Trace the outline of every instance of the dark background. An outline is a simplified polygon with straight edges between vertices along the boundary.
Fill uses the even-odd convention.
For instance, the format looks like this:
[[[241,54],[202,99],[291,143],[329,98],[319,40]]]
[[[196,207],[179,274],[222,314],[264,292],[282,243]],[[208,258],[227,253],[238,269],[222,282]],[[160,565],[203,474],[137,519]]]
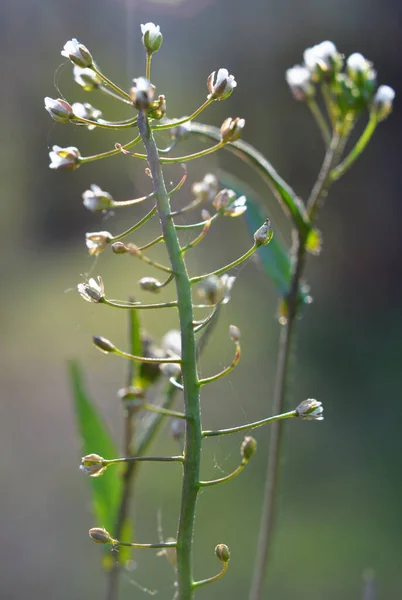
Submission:
[[[165,43],[153,62],[152,80],[167,97],[170,116],[188,114],[205,99],[207,74],[224,65],[235,75],[239,86],[228,101],[214,104],[203,116],[207,122],[219,125],[226,116],[242,116],[247,122],[244,139],[256,145],[301,196],[307,197],[323,157],[321,139],[304,104],[294,102],[284,80],[285,69],[301,61],[304,48],[330,38],[345,55],[359,51],[375,63],[379,81],[396,89],[395,113],[381,125],[358,164],[333,188],[319,220],[325,241],[321,257],[308,260],[308,278],[314,298],[299,324],[288,403],[291,408],[308,396],[324,402],[326,419],[321,423],[288,423],[279,503],[280,511],[267,598],[320,600],[361,598],[362,576],[367,568],[375,570],[380,599],[397,598],[402,595],[400,391],[401,303],[401,166],[401,9],[398,0],[368,1],[158,0],[18,1],[0,4],[2,103],[1,180],[2,184],[0,333],[2,342],[0,424],[0,597],[8,600],[51,598],[62,600],[101,598],[105,582],[99,566],[99,548],[89,542],[87,531],[93,524],[87,481],[78,471],[80,449],[66,374],[66,360],[74,356],[84,362],[89,387],[117,439],[121,430],[121,412],[115,393],[123,381],[125,364],[97,353],[89,342],[92,333],[102,334],[123,346],[125,338],[125,313],[83,303],[74,289],[84,273],[103,274],[109,296],[123,299],[138,291],[137,280],[152,271],[106,252],[96,261],[85,254],[84,232],[108,229],[115,233],[127,228],[142,211],[127,211],[105,221],[82,208],[81,192],[95,182],[121,200],[142,193],[150,186],[141,166],[125,156],[87,165],[72,173],[49,172],[47,151],[53,144],[78,146],[84,156],[105,150],[129,138],[54,124],[43,108],[43,97],[64,95],[69,101],[88,101],[102,108],[107,119],[130,116],[109,100],[86,95],[71,81],[71,68],[59,53],[66,40],[76,37],[89,47],[104,72],[124,87],[144,70],[140,24],[151,20],[161,26]],[[243,268],[203,363],[203,373],[213,373],[231,361],[232,347],[226,330],[234,321],[242,331],[243,358],[235,374],[204,392],[203,413],[206,427],[230,426],[270,414],[279,327],[275,318],[277,300],[275,289],[252,261]],[[221,541],[229,545],[233,556],[225,580],[199,591],[199,598],[246,598],[252,571],[269,427],[256,431],[260,451],[242,476],[229,484],[203,492],[199,502],[196,537],[196,577],[208,577],[218,569],[212,548]],[[157,513],[160,509],[165,536],[175,535],[181,481],[175,465],[143,467],[133,511],[137,541],[153,541],[157,535]],[[247,249],[250,242],[242,219],[221,223],[194,252],[190,262],[192,273],[215,269]],[[147,597],[136,585],[159,591],[158,598],[173,598],[173,574],[164,559],[136,552],[132,571],[124,576],[122,599]],[[203,459],[203,477],[218,477],[236,467],[241,436],[206,443]],[[221,155],[189,165],[190,183],[219,166],[232,169],[261,191],[253,173],[241,167],[236,159]],[[173,315],[145,315],[144,326],[158,340],[175,323]],[[271,195],[266,195],[267,208],[285,239],[290,239],[287,224]],[[165,427],[154,452],[178,451]],[[138,245],[156,235],[156,223],[136,236]],[[178,168],[167,173],[177,181]]]

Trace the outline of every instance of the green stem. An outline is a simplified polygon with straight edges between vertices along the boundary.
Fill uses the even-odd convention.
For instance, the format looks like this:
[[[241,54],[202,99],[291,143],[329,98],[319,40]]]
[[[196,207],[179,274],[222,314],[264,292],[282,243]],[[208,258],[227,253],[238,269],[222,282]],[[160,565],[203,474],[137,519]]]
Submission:
[[[249,599],[258,600],[262,599],[263,586],[268,566],[273,540],[273,530],[276,513],[276,502],[278,490],[279,470],[280,457],[283,443],[283,422],[279,421],[273,424],[270,435],[264,494],[260,521],[259,534],[253,577]],[[285,405],[287,380],[288,376],[291,347],[296,320],[300,308],[299,295],[306,258],[306,247],[307,235],[301,231],[294,231],[294,245],[292,251],[292,271],[290,288],[286,298],[287,312],[287,318],[281,330],[272,411],[276,413],[283,413]],[[327,193],[330,182],[330,173],[337,156],[337,150],[342,139],[335,133],[325,155],[323,163],[307,204],[310,209],[309,217],[313,224],[322,196]]]
[[[74,116],[76,117],[69,122],[76,125],[78,120],[79,124],[83,124],[92,125],[96,127],[115,130],[122,129],[126,129],[134,127],[137,123],[137,118],[135,118],[120,122],[109,122],[102,120],[98,121],[94,121],[80,117]]]
[[[142,549],[148,549],[171,548],[176,548],[176,542],[165,542],[150,544],[142,544],[138,543],[122,542],[114,539],[111,543],[114,545],[124,546],[133,548]]]
[[[214,480],[206,481],[200,481],[199,484],[202,487],[207,487],[217,485],[228,481],[232,479],[241,473],[247,464],[247,461],[240,463],[240,465],[234,471],[226,476]]]
[[[157,210],[156,205],[152,210],[147,213],[143,218],[132,227],[122,233],[112,237],[109,242],[112,243],[120,240],[129,235],[137,230],[156,214]]]
[[[114,464],[145,461],[148,462],[183,462],[184,459],[183,456],[134,456],[132,457],[126,457],[113,459],[109,460],[105,460],[103,464],[107,466]]]
[[[216,575],[206,579],[198,581],[193,583],[193,588],[198,588],[202,586],[218,580],[219,579],[226,573],[228,566],[228,562],[224,562],[226,563],[223,563],[222,570]]]
[[[173,221],[170,215],[170,201],[166,188],[157,147],[145,113],[139,112],[138,128],[147,152],[148,162],[152,175],[154,189],[157,199],[159,217],[167,249],[175,276],[177,292],[181,336],[182,356],[181,360],[186,420],[186,431],[184,449],[184,463],[181,506],[177,537],[177,561],[178,595],[179,600],[191,600],[193,596],[193,538],[197,497],[199,489],[199,478],[202,435],[199,392],[200,393],[196,361],[196,347],[193,326],[193,312],[190,281]]]
[[[247,259],[260,247],[260,244],[255,243],[245,254],[231,263],[215,271],[199,276],[191,278],[191,284],[197,283],[211,276],[217,276],[222,274],[226,272],[245,261]]]
[[[103,81],[105,83],[115,92],[121,96],[123,98],[131,103],[132,105],[131,101],[130,96],[123,90],[106,77],[106,76],[99,71],[95,64],[92,64],[91,68]]]
[[[140,136],[137,136],[135,139],[120,147],[103,153],[98,154],[85,157],[80,157],[78,162],[81,164],[98,160],[111,157],[120,154],[122,150],[127,150],[137,144],[141,140]]]
[[[177,301],[173,301],[164,303],[154,304],[143,304],[139,302],[137,303],[124,303],[115,301],[110,299],[104,298],[102,301],[103,304],[114,307],[124,309],[148,310],[168,308],[177,308],[178,304]]]
[[[239,432],[246,431],[259,427],[268,423],[272,423],[280,421],[285,419],[297,417],[297,414],[295,410],[289,412],[265,418],[261,420],[253,422],[243,425],[232,428],[216,430],[206,430],[202,432],[202,437],[211,437],[215,436],[226,435]]]
[[[307,100],[307,103],[320,131],[326,147],[328,147],[330,143],[331,139],[331,134],[327,122],[324,117],[314,97]]]
[[[193,120],[195,118],[206,108],[215,100],[210,97],[195,111],[188,117],[184,117],[180,119],[174,120],[169,123],[161,125],[152,126],[152,130],[155,131],[170,129],[175,127],[186,123]]]
[[[206,378],[201,379],[199,383],[202,386],[216,381],[222,378],[231,372],[235,368],[238,363],[240,359],[241,353],[240,345],[238,342],[236,345],[236,351],[234,359],[231,364],[220,372],[213,376]]]
[[[210,154],[224,147],[228,143],[226,142],[222,141],[211,147],[192,154],[179,157],[169,158],[159,158],[161,164],[170,164],[181,163],[200,158]],[[147,155],[139,153],[129,153],[131,157],[147,160]]]
[[[331,181],[336,181],[350,168],[366,147],[370,140],[378,124],[378,118],[373,114],[371,114],[368,124],[354,147],[346,158],[336,167],[332,171],[330,175]]]
[[[177,364],[177,363],[181,364],[181,360],[177,358],[155,358],[140,356],[133,355],[125,352],[118,349],[114,349],[116,350],[109,352],[111,353],[132,360],[143,363],[152,364],[172,363]]]
[[[175,418],[185,419],[187,417],[183,413],[165,408],[161,406],[145,403],[139,403],[138,408],[163,415],[168,416]]]
[[[146,52],[146,74],[145,76],[148,81],[150,81],[151,65],[152,53]]]

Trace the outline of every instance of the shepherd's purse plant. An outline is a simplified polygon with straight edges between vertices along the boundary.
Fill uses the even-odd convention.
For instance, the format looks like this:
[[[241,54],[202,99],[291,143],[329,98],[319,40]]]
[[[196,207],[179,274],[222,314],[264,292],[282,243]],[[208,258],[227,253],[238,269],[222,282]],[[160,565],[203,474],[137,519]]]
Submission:
[[[145,76],[137,77],[127,92],[102,73],[89,50],[75,38],[66,43],[61,54],[72,63],[76,83],[87,92],[107,94],[127,106],[128,119],[113,122],[104,119],[100,110],[87,103],[70,104],[64,99],[45,98],[45,108],[55,121],[95,129],[134,130],[133,140],[96,155],[82,156],[78,148],[53,146],[49,156],[51,169],[75,170],[86,163],[121,154],[122,158],[143,161],[151,186],[140,198],[118,200],[95,184],[82,194],[85,208],[101,215],[134,205],[146,206],[145,216],[119,235],[104,231],[86,233],[86,243],[90,256],[111,250],[119,261],[124,254],[149,265],[150,275],[139,280],[140,288],[156,296],[164,287],[172,293],[171,301],[143,303],[134,299],[114,301],[99,275],[78,284],[78,291],[85,301],[125,311],[129,318],[129,348],[123,349],[101,335],[93,335],[93,343],[103,353],[119,356],[131,362],[127,379],[119,394],[125,418],[121,457],[85,389],[78,364],[70,364],[78,422],[83,441],[82,472],[91,478],[95,524],[89,531],[91,540],[119,552],[108,552],[103,559],[107,574],[107,600],[117,600],[119,575],[133,549],[154,549],[167,557],[173,568],[177,599],[191,600],[200,587],[216,582],[227,572],[230,556],[229,547],[219,542],[214,549],[221,569],[202,580],[193,564],[193,535],[199,490],[228,483],[247,467],[258,446],[249,431],[267,424],[270,436],[265,489],[250,600],[261,600],[272,545],[283,426],[286,419],[323,420],[323,408],[320,400],[300,398],[296,407],[286,411],[285,402],[290,350],[296,318],[311,298],[303,276],[308,254],[319,255],[322,235],[316,226],[319,212],[332,184],[345,174],[366,147],[379,123],[391,113],[395,92],[385,84],[378,87],[373,64],[357,52],[345,59],[329,40],[305,50],[303,63],[287,70],[286,79],[294,98],[308,106],[322,135],[325,148],[323,162],[308,200],[302,201],[260,152],[241,139],[246,120],[228,117],[219,128],[199,123],[196,118],[213,103],[229,99],[238,83],[224,67],[208,75],[206,99],[188,117],[169,118],[165,96],[157,94],[151,78],[151,58],[162,46],[163,37],[159,27],[150,22],[141,27],[145,58]],[[236,268],[255,254],[279,293],[278,319],[281,330],[271,413],[257,421],[212,431],[202,422],[201,397],[213,383],[229,374],[238,364],[241,356],[240,331],[234,324],[228,330],[234,349],[233,361],[221,371],[201,378],[197,363],[233,290]],[[128,517],[131,495],[139,462],[179,463],[182,473],[182,490],[176,538],[133,541]],[[273,234],[273,226],[257,196],[233,178],[207,173],[202,181],[192,183],[190,202],[178,208],[173,195],[187,183],[187,163],[224,148],[251,166],[271,190],[288,216],[292,232],[292,245],[287,251]],[[189,275],[185,259],[223,218],[243,216],[252,235],[250,249],[227,265],[217,265],[211,272]],[[244,431],[238,467],[231,473],[216,480],[200,480],[201,447],[206,437],[228,435]],[[180,329],[168,331],[159,347],[142,332],[139,316],[142,311],[176,311]],[[180,454],[172,456],[149,456],[148,450],[164,419],[170,419],[172,433],[180,443]],[[159,220],[160,234],[141,247],[130,241],[132,234],[154,217]],[[182,140],[192,136],[210,143],[202,150],[185,156],[175,152]],[[349,153],[344,150],[358,119],[368,112],[367,124]],[[182,171],[180,180],[168,186],[162,167],[175,163]],[[151,258],[149,249],[164,243],[169,261],[165,265]],[[167,146],[159,148],[154,136],[165,131],[170,140]],[[184,413],[173,409],[178,393],[184,396]],[[182,222],[181,215],[201,210],[191,224]],[[181,234],[194,234],[191,242],[183,243]]]

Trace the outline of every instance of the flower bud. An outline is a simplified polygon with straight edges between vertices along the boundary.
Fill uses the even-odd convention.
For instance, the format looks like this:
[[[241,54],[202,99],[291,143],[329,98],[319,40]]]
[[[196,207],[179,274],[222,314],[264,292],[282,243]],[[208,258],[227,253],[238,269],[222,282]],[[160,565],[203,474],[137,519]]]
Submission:
[[[71,105],[66,101],[62,99],[53,99],[49,97],[45,97],[45,108],[54,121],[64,123],[71,121],[70,120],[74,117],[73,113],[73,109]]]
[[[161,46],[163,41],[163,37],[160,31],[160,27],[151,22],[145,24],[141,24],[141,31],[143,35],[142,42],[147,53],[151,54],[158,51]]]
[[[112,236],[111,232],[104,231],[99,232],[86,233],[86,244],[88,251],[90,255],[96,255],[100,253],[107,247],[111,240]]]
[[[124,254],[128,252],[128,249],[123,242],[119,241],[115,241],[111,246],[112,250],[115,254]]]
[[[174,126],[174,121],[172,121],[173,126],[172,127],[169,131],[170,136],[172,140],[183,140],[187,138],[191,130],[191,123],[189,122],[184,123],[180,125]]]
[[[88,103],[74,103],[72,106],[73,112],[77,119],[84,119],[96,122],[102,117],[102,112],[94,107]],[[84,124],[87,126],[88,130],[92,130],[96,128],[96,124]]]
[[[313,81],[319,81],[325,77],[331,76],[334,72],[338,72],[341,70],[343,61],[334,44],[328,40],[305,50],[304,55],[304,63],[311,73],[311,77]]]
[[[300,101],[304,101],[315,96],[315,88],[311,80],[311,72],[305,66],[295,65],[294,67],[287,69],[285,76],[290,89],[295,99]]]
[[[90,185],[90,190],[86,190],[82,195],[84,207],[93,212],[103,212],[109,210],[113,205],[113,199],[111,195],[103,190],[98,186],[94,184]]]
[[[243,441],[241,445],[241,453],[242,461],[244,462],[248,462],[255,453],[257,448],[257,443],[255,439],[251,436],[246,436]]]
[[[156,279],[152,277],[143,277],[139,282],[141,289],[154,293],[159,293],[161,288],[162,287],[160,282]]]
[[[306,420],[324,420],[322,403],[314,399],[308,399],[303,401],[299,404],[295,410],[299,418]]]
[[[61,52],[62,55],[70,59],[72,63],[82,68],[91,67],[93,64],[93,59],[91,54],[88,49],[75,38],[68,41]]]
[[[236,117],[235,119],[227,118],[223,123],[220,129],[221,137],[222,142],[228,143],[229,142],[234,142],[240,138],[245,125],[245,119]]]
[[[192,186],[192,192],[198,201],[202,202],[213,201],[218,191],[218,182],[216,177],[212,173],[206,174],[201,182],[195,182]]]
[[[219,277],[215,275],[211,275],[201,282],[199,286],[197,291],[199,296],[202,301],[210,305],[214,305],[220,302],[223,298],[224,293],[222,281]]]
[[[116,347],[107,339],[101,336],[93,336],[93,342],[96,347],[104,353],[106,354],[110,353],[114,353],[116,351]]]
[[[104,289],[104,285],[101,277],[99,275],[96,282],[95,278],[90,278],[88,283],[81,283],[77,285],[77,289],[80,294],[86,301],[91,302],[97,303],[102,302],[105,296]]]
[[[236,197],[236,193],[232,190],[226,188],[219,191],[212,203],[216,210],[224,212],[227,206],[229,206],[235,201]]]
[[[181,372],[181,365],[178,363],[161,363],[159,367],[161,372],[163,376],[167,377],[169,379],[173,378],[176,379],[180,376]]]
[[[238,327],[234,325],[230,325],[229,328],[229,334],[232,340],[237,343],[240,339],[240,331]]]
[[[114,543],[115,541],[111,536],[107,530],[103,528],[91,528],[89,531],[89,535],[93,542],[101,544]]]
[[[207,86],[210,93],[208,97],[209,99],[212,98],[216,100],[222,100],[227,98],[231,94],[233,90],[237,85],[233,75],[229,75],[228,69],[222,68],[217,71],[217,75],[215,71],[210,74],[207,80]]]
[[[220,544],[215,547],[215,553],[217,557],[221,562],[226,563],[230,560],[230,552],[228,546],[224,544]]]
[[[104,459],[100,456],[96,454],[90,454],[81,458],[81,464],[79,468],[83,473],[91,477],[98,477],[103,474],[107,467],[104,463]]]
[[[59,146],[54,145],[51,152],[49,152],[50,162],[51,160],[49,167],[53,169],[74,169],[79,167],[80,161],[80,154],[79,150],[75,147],[69,147],[63,148]]]
[[[204,209],[201,212],[201,217],[203,221],[209,221],[211,219],[211,215],[208,210]]]
[[[246,204],[247,200],[245,196],[237,198],[235,192],[232,190],[226,189],[222,189],[216,196],[212,204],[219,213],[219,211],[225,216],[236,217],[241,215],[245,212],[247,208]]]
[[[155,87],[148,80],[143,77],[133,79],[134,84],[130,90],[130,97],[132,102],[134,106],[137,110],[148,110],[151,106],[154,99]]]
[[[180,330],[172,329],[167,332],[163,337],[161,341],[161,346],[168,356],[177,357],[181,357],[181,334]]]
[[[82,68],[76,65],[75,65],[73,69],[73,73],[75,82],[79,85],[86,91],[93,91],[99,88],[102,82],[102,80],[99,75],[89,68]]]
[[[181,442],[185,434],[186,424],[186,423],[185,419],[175,418],[176,419],[172,419],[170,431],[172,436],[176,441]]]
[[[265,223],[254,233],[254,239],[257,245],[264,245],[269,243],[273,237],[273,233],[270,221],[270,219],[266,219]]]
[[[373,67],[373,63],[369,61],[360,53],[352,53],[348,58],[346,62],[346,72],[352,81],[358,85],[360,85],[365,82],[366,78],[371,80],[375,79],[376,73]]]
[[[163,118],[166,114],[167,108],[166,103],[166,99],[164,95],[159,95],[158,100],[152,103],[152,105],[150,108],[150,116],[154,119],[159,120]]]
[[[374,96],[372,103],[371,109],[371,113],[376,115],[377,119],[381,121],[388,117],[392,110],[392,107],[395,96],[395,91],[389,86],[385,85],[381,85],[377,90]]]

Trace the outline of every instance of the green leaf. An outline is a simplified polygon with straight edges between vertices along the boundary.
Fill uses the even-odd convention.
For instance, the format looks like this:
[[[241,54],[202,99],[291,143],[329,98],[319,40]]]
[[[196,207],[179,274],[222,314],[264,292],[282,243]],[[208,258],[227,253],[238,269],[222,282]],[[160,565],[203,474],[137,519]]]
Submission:
[[[291,280],[291,270],[290,259],[288,254],[274,230],[274,234],[269,244],[260,247],[256,254],[262,265],[265,273],[273,282],[279,295],[283,298],[288,293]],[[231,188],[239,195],[246,195],[247,199],[247,209],[244,215],[251,235],[260,227],[267,217],[266,212],[256,194],[245,184],[233,176],[221,171],[219,178],[222,184]],[[300,290],[300,295],[299,300],[305,303],[308,297],[308,292],[306,286]]]
[[[114,443],[103,420],[96,409],[86,391],[81,369],[77,362],[71,361],[69,365],[69,374],[74,398],[76,418],[79,432],[81,436],[81,447],[83,456],[93,453],[98,454],[106,459],[116,458],[118,454]],[[95,518],[93,526],[104,527],[113,535],[121,499],[122,489],[122,480],[119,465],[111,465],[102,476],[95,478],[88,477],[91,486],[93,510]],[[124,563],[129,558],[129,548],[120,547],[119,560]],[[131,537],[128,523],[123,529],[122,539],[129,541]],[[110,547],[108,547],[108,554],[110,557]]]

